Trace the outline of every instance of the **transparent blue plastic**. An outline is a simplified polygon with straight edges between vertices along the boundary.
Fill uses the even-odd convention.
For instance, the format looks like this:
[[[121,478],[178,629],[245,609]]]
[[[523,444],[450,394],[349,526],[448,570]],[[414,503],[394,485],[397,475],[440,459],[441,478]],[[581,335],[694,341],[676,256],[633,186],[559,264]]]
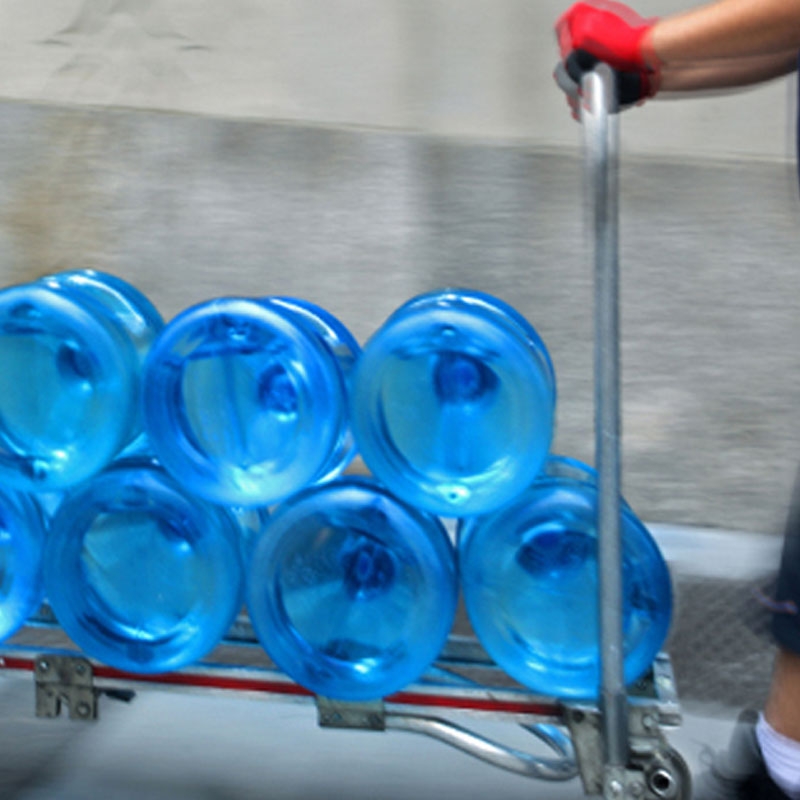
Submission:
[[[71,294],[77,299],[83,302],[91,301],[102,307],[103,311],[122,327],[135,350],[141,366],[155,338],[164,326],[163,319],[157,309],[144,294],[135,287],[116,276],[92,270],[75,270],[53,274],[40,279],[45,284]]]
[[[343,380],[345,393],[343,399],[348,408],[347,424],[341,425],[337,442],[331,449],[328,460],[320,469],[314,483],[322,483],[339,475],[355,456],[355,444],[349,420],[349,397],[356,365],[361,354],[360,346],[348,329],[335,317],[326,310],[302,299],[283,297],[271,297],[263,299],[266,303],[287,313],[299,324],[306,326],[325,342],[335,358]]]
[[[389,695],[417,679],[438,655],[452,626],[458,590],[453,548],[440,521],[393,498],[386,490],[366,479],[344,478],[301,492],[276,509],[255,548],[247,575],[247,602],[253,625],[268,654],[291,678],[317,694],[344,700],[369,700]]]
[[[565,699],[596,700],[600,685],[598,584],[596,515],[597,497],[595,474],[589,467],[568,459],[552,458],[534,484],[510,505],[491,514],[459,523],[459,564],[465,605],[475,633],[489,654],[506,673],[538,694]],[[672,606],[670,574],[658,546],[627,504],[623,501],[621,515],[623,546],[623,583],[624,675],[628,685],[645,674],[668,635]]]
[[[105,466],[141,431],[139,388],[141,355],[163,324],[154,308],[137,290],[115,277],[92,271],[75,271],[0,291],[0,480],[22,491],[58,492],[92,476]]]
[[[151,446],[166,469],[189,490],[220,505],[247,507],[277,503],[305,486],[328,478],[345,468],[353,453],[350,431],[346,372],[358,355],[358,345],[331,316],[311,304],[285,299],[219,298],[188,309],[169,323],[153,346],[145,364],[144,395],[145,426]]]
[[[46,594],[63,629],[86,654],[114,667],[133,673],[162,673],[186,666],[206,655],[223,637],[243,605],[243,577],[238,526],[230,512],[186,494],[168,474],[145,458],[122,460],[66,495],[53,520],[43,563]]]
[[[269,519],[269,511],[267,507],[231,507],[227,510],[232,514],[238,525],[240,554],[244,567],[249,564],[254,548]]]
[[[508,305],[486,294],[465,290],[443,290],[418,297],[401,306],[367,342],[356,372],[352,406],[353,428],[358,449],[369,468],[391,491],[411,504],[442,516],[460,517],[486,513],[503,505],[529,486],[545,461],[553,434],[556,378],[546,347],[530,324]]]
[[[29,495],[0,487],[0,641],[14,634],[38,607],[42,599],[42,557],[45,539],[45,524],[43,515],[36,501]]]

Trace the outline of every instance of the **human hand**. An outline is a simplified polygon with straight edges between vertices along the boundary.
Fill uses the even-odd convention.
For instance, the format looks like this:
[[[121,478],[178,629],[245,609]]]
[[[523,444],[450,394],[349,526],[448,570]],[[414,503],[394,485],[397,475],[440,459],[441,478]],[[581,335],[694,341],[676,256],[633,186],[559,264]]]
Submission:
[[[559,62],[554,73],[554,80],[565,93],[574,118],[579,120],[579,108],[582,82],[585,75],[594,70],[600,60],[583,49],[570,52],[564,62]],[[613,70],[618,110],[624,110],[633,106],[642,104],[647,98],[653,96],[658,88],[656,82],[658,76],[648,71],[627,71]]]
[[[557,83],[565,92],[574,118],[578,119],[580,87],[583,76],[602,61],[614,69],[619,108],[623,109],[643,103],[646,99],[655,95],[660,85],[660,64],[649,42],[649,33],[656,21],[644,19],[628,7],[614,0],[591,0],[576,3],[558,19],[555,28],[562,60],[555,75]]]
[[[566,61],[572,51],[584,51],[618,71],[635,73],[658,72],[660,64],[650,42],[650,31],[657,20],[643,18],[627,6],[614,0],[589,0],[575,3],[558,19],[555,28],[562,60]]]

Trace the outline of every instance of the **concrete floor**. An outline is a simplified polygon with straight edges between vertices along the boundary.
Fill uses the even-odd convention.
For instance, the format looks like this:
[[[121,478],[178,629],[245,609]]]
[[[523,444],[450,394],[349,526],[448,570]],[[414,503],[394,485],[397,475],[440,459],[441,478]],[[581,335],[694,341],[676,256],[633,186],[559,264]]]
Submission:
[[[169,694],[152,691],[140,693],[130,706],[106,700],[101,709],[102,720],[94,723],[31,719],[32,685],[11,679],[0,683],[0,702],[4,710],[3,750],[5,766],[0,772],[0,791],[7,800],[83,800],[94,796],[118,800],[233,800],[305,800],[334,797],[395,800],[467,800],[488,796],[512,800],[574,800],[585,796],[578,779],[560,785],[531,780],[491,767],[433,740],[400,732],[373,733],[322,730],[316,727],[314,706],[263,702],[239,698]],[[730,729],[729,717],[689,713],[682,728],[669,735],[671,743],[693,766],[699,764],[709,748],[725,743]],[[512,724],[474,720],[461,714],[451,717],[462,725],[476,725],[480,733],[512,746],[542,753],[531,736]]]

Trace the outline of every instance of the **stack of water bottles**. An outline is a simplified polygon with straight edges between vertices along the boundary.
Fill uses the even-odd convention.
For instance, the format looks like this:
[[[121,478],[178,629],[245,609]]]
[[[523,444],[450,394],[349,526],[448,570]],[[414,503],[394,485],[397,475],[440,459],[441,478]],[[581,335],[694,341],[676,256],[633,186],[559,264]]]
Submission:
[[[340,321],[315,304],[288,297],[217,298],[185,310],[167,325],[143,293],[116,277],[88,270],[63,273],[0,291],[0,639],[12,635],[46,598],[64,630],[88,656],[127,672],[160,674],[198,661],[216,646],[245,606],[267,655],[290,677],[316,694],[350,701],[388,696],[424,676],[452,630],[460,591],[475,635],[503,671],[535,692],[555,698],[595,699],[600,682],[597,589],[596,475],[586,465],[551,454],[556,398],[554,369],[545,345],[529,322],[499,299],[467,289],[422,294],[399,307],[362,347]],[[632,682],[646,671],[666,638],[671,612],[670,579],[660,551],[633,511],[622,503],[625,677]],[[369,478],[345,472],[357,452],[369,470]]]

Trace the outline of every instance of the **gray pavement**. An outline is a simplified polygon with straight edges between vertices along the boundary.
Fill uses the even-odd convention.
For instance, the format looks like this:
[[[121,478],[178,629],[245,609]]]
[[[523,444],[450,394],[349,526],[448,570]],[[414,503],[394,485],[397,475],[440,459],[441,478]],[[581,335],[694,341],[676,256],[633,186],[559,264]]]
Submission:
[[[579,779],[559,784],[527,779],[492,767],[436,741],[421,736],[394,731],[381,733],[319,729],[313,705],[215,694],[196,695],[144,690],[128,705],[101,700],[101,719],[93,723],[31,719],[33,681],[29,677],[0,680],[0,705],[5,713],[1,737],[5,762],[0,772],[0,791],[4,800],[81,800],[98,797],[116,800],[313,800],[334,797],[392,800],[469,800],[488,796],[509,800],[575,800],[585,796]],[[723,745],[730,733],[730,715],[704,710],[688,713],[683,726],[666,735],[692,768],[699,768],[712,748]],[[515,724],[450,712],[444,716],[495,741],[526,752],[548,755],[536,740]]]

